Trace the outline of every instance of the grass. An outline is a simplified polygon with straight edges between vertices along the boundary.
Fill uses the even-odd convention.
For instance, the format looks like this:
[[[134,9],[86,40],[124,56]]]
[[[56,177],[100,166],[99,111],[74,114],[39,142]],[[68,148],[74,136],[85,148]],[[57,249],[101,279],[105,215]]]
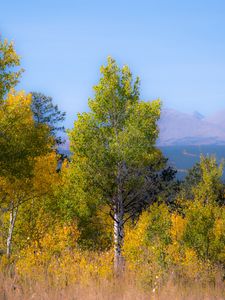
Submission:
[[[139,286],[135,278],[131,276],[126,276],[119,279],[114,279],[109,281],[105,280],[94,281],[84,285],[80,283],[63,288],[52,287],[46,283],[42,284],[28,279],[22,282],[16,277],[11,278],[0,274],[0,300],[64,300],[95,300],[124,300],[177,300],[225,300],[225,282],[219,281],[211,285],[203,285],[197,282],[181,282],[183,281],[178,279],[176,280],[172,279],[155,290],[149,289],[144,289]]]

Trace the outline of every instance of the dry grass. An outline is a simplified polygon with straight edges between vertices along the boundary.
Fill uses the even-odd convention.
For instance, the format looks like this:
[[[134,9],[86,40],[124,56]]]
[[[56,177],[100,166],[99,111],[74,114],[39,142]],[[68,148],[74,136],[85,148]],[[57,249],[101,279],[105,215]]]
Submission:
[[[37,300],[83,300],[90,300],[94,299],[103,300],[124,300],[122,299],[131,300],[201,300],[225,300],[225,288],[224,283],[220,282],[213,285],[201,285],[196,282],[194,283],[185,283],[187,284],[177,282],[176,284],[170,280],[163,286],[159,287],[154,292],[151,290],[145,290],[136,284],[136,282],[133,277],[128,276],[124,278],[109,281],[103,280],[96,282],[92,282],[86,285],[78,284],[64,288],[64,289],[50,287],[48,284],[43,284],[27,280],[26,282],[19,283],[19,281],[16,277],[12,278],[7,278],[0,274],[0,300],[28,300],[32,299]]]

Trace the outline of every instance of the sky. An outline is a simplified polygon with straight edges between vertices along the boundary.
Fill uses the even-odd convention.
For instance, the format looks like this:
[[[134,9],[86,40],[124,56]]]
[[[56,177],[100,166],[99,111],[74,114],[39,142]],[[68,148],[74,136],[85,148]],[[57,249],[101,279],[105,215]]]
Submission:
[[[197,110],[203,114],[208,115],[225,108],[225,0],[219,0],[145,0],[135,1],[131,0],[95,1],[79,0],[0,0],[1,13],[0,20],[0,32],[3,37],[14,41],[16,50],[21,57],[21,63],[25,71],[18,88],[28,92],[33,91],[40,92],[53,97],[54,102],[59,105],[59,108],[67,113],[66,126],[71,128],[78,112],[88,111],[87,99],[94,94],[92,88],[97,83],[100,77],[99,69],[101,65],[106,63],[107,56],[112,56],[120,66],[128,64],[133,74],[141,78],[141,98],[146,101],[160,98],[166,107],[189,113]]]

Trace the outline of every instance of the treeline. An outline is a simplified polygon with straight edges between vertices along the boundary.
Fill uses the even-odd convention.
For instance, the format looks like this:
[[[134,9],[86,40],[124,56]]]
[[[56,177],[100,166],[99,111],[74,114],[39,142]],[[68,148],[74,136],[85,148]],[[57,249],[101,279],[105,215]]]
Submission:
[[[64,131],[63,122],[66,114],[60,111],[51,98],[37,92],[28,93],[15,91],[15,87],[19,80],[23,71],[20,67],[20,61],[12,43],[0,40],[0,206],[1,229],[0,234],[1,264],[4,269],[23,278],[29,277],[39,281],[48,278],[50,283],[62,286],[79,281],[91,279],[106,278],[126,272],[134,273],[138,281],[145,286],[157,288],[173,274],[173,278],[196,280],[200,282],[215,282],[216,278],[224,276],[225,260],[225,187],[222,181],[223,163],[218,165],[214,157],[201,157],[201,161],[191,169],[183,182],[176,181],[176,170],[170,167],[166,159],[156,145],[159,132],[157,124],[160,117],[161,107],[160,100],[144,102],[140,98],[139,78],[133,79],[130,69],[126,66],[120,68],[112,58],[108,58],[107,65],[100,68],[101,76],[99,82],[94,88],[94,97],[88,100],[90,112],[78,114],[72,130],[68,131],[71,154],[70,160],[61,154],[59,149],[63,142],[60,132]]]

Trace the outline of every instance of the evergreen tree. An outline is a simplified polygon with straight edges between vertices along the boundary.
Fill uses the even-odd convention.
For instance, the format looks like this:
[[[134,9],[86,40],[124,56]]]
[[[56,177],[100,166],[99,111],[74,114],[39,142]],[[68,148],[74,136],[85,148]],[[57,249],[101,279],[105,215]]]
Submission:
[[[45,124],[49,126],[51,133],[54,138],[56,144],[58,145],[63,143],[62,138],[57,134],[60,132],[64,132],[65,129],[64,126],[60,125],[65,119],[65,117],[66,113],[59,110],[58,106],[53,104],[53,99],[50,97],[46,96],[42,93],[32,92],[32,101],[31,108],[33,112],[35,122],[38,124]]]

